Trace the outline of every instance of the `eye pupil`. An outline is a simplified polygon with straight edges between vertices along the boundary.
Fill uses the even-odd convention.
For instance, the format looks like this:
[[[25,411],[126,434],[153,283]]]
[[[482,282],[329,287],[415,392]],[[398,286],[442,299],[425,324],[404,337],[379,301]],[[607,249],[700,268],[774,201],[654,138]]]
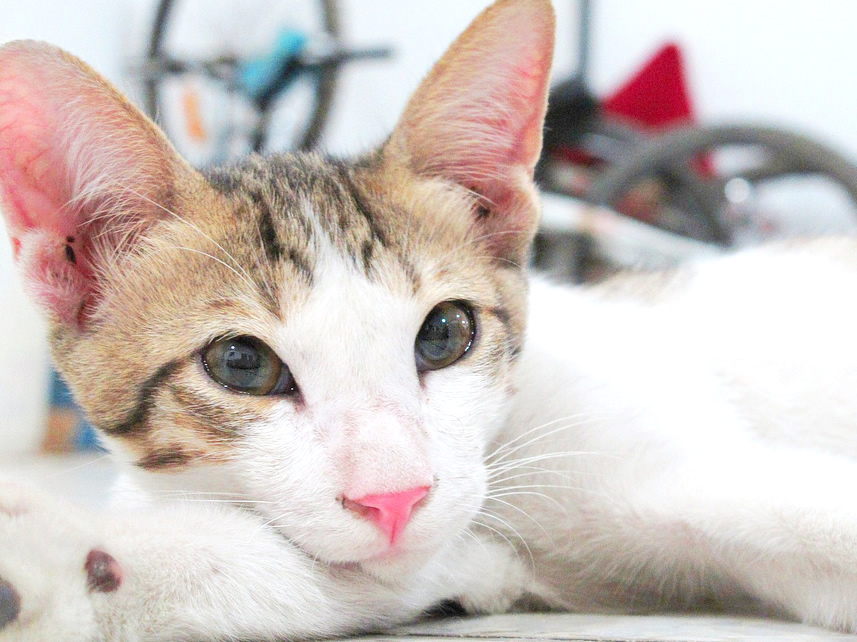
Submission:
[[[216,382],[232,390],[243,393],[257,395],[270,395],[296,392],[297,388],[288,368],[270,347],[256,338],[248,336],[240,336],[232,338],[219,339],[210,343],[201,354],[202,363],[209,376]]]
[[[247,344],[239,343],[232,343],[228,348],[224,355],[224,359],[227,367],[236,369],[247,370],[252,370],[260,368],[260,357],[257,351]]]
[[[458,361],[470,348],[475,334],[475,325],[471,309],[464,302],[444,302],[435,307],[425,319],[416,339],[415,349],[418,366],[421,370],[434,370],[446,367]]]

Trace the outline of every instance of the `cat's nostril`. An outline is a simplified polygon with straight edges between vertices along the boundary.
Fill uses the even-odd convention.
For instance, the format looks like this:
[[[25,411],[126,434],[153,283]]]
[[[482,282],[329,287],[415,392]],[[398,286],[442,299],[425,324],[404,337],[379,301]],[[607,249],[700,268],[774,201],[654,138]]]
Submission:
[[[366,495],[356,499],[346,497],[342,499],[343,507],[373,522],[389,539],[391,544],[395,544],[399,537],[410,520],[413,512],[429,492],[431,486],[424,486],[398,492]]]

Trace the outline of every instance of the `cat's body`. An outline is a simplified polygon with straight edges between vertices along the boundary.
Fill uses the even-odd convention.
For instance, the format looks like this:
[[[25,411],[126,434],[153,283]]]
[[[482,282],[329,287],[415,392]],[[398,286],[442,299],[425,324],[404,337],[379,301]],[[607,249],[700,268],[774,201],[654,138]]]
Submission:
[[[525,607],[610,610],[738,603],[829,626],[857,630],[857,515],[849,500],[857,478],[855,352],[849,337],[857,316],[846,294],[857,290],[857,249],[853,241],[826,241],[752,251],[665,275],[629,276],[594,289],[567,289],[534,280],[527,307],[526,254],[539,217],[531,173],[539,153],[554,22],[547,0],[499,0],[462,36],[416,92],[394,134],[380,150],[352,163],[304,155],[249,159],[233,168],[198,173],[179,159],[157,129],[82,63],[44,44],[14,43],[0,50],[0,195],[18,263],[34,296],[49,315],[55,361],[128,474],[111,512],[92,516],[7,483],[0,484],[0,640],[152,640],[289,639],[372,630],[412,619],[436,603],[454,598],[473,612]]]
[[[519,545],[522,566],[534,561],[535,593],[551,607],[575,610],[702,606],[748,607],[758,597],[755,607],[793,610],[796,599],[818,604],[813,620],[851,629],[853,622],[844,611],[835,616],[830,594],[847,594],[855,515],[847,499],[857,474],[854,429],[857,346],[848,338],[857,316],[853,302],[836,294],[857,286],[856,244],[850,240],[820,241],[754,250],[661,275],[635,276],[590,289],[564,289],[536,283],[531,292],[527,337],[519,371],[519,388],[507,427],[497,445],[501,460],[523,459],[506,492],[502,483],[488,494],[514,498],[514,506],[486,503],[516,530],[505,534]],[[515,488],[532,491],[532,495],[515,495]]]

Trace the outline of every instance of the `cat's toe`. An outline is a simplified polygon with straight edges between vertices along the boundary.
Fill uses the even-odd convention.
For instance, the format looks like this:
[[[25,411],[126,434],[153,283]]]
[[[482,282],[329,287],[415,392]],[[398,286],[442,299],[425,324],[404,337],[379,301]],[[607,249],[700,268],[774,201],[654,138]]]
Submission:
[[[7,581],[0,579],[0,630],[17,619],[21,609],[21,601],[20,596],[13,586]]]

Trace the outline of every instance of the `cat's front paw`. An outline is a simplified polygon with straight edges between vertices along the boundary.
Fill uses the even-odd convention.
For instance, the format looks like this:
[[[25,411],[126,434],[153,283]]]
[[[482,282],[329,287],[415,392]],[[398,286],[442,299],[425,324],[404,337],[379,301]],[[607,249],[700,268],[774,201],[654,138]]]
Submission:
[[[0,642],[30,642],[52,640],[91,642],[102,640],[96,616],[97,601],[118,590],[123,580],[121,566],[102,546],[98,539],[97,527],[91,518],[74,508],[56,501],[11,481],[0,479]]]
[[[523,564],[520,557],[513,549],[486,536],[485,540],[477,541],[467,558],[467,563],[471,567],[466,569],[466,581],[464,591],[456,596],[458,602],[468,614],[493,614],[509,612],[524,596],[531,577],[529,568]]]

